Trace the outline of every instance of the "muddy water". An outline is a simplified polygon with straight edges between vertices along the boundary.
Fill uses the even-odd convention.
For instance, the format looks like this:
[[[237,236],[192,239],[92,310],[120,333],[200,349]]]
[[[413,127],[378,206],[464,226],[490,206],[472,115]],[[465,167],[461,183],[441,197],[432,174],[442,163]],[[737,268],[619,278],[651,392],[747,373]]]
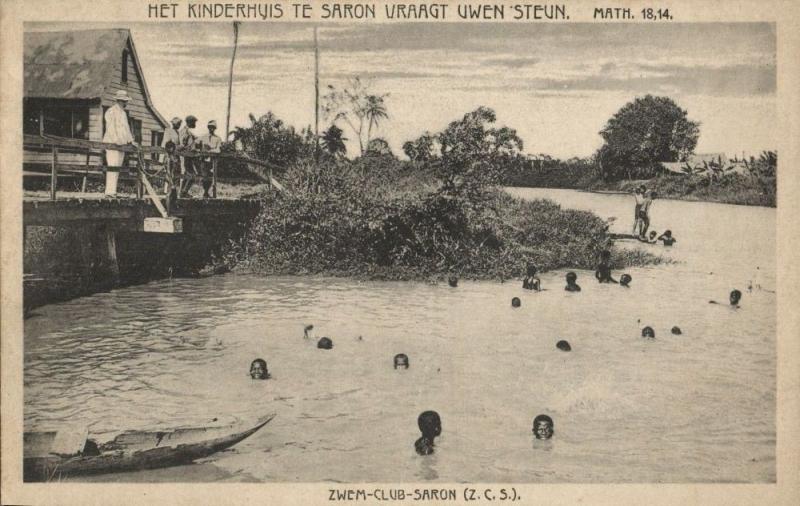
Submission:
[[[82,425],[99,435],[124,428],[158,428],[206,423],[215,417],[248,419],[271,411],[279,414],[267,427],[234,448],[191,466],[96,477],[95,481],[582,482],[775,482],[775,213],[773,209],[658,200],[653,206],[653,228],[671,228],[678,241],[672,248],[621,241],[624,247],[641,247],[673,259],[674,263],[627,271],[634,277],[630,289],[593,282],[591,272],[578,271],[581,294],[563,292],[563,271],[543,274],[543,293],[524,292],[518,282],[463,282],[456,289],[419,283],[367,282],[316,277],[266,277],[227,275],[204,279],[161,281],[38,308],[25,325],[25,430]],[[633,198],[555,190],[510,190],[525,197],[549,197],[567,207],[586,208],[612,220],[612,232],[630,229]],[[433,456],[422,458],[414,453],[417,414],[429,408],[440,412],[444,430]],[[533,443],[530,421],[541,412],[555,419],[555,437],[546,444]],[[247,373],[251,359],[264,357],[274,378],[264,382],[250,380]],[[331,336],[334,349],[321,351],[303,337],[303,325],[311,323],[316,337]],[[709,298],[724,301],[732,287],[744,291],[740,310],[708,303]],[[409,370],[393,370],[391,357],[400,351],[410,356]],[[638,337],[644,324],[654,327],[657,338],[648,342]],[[557,340],[568,339],[573,351],[565,354],[554,347]],[[510,299],[520,296],[523,307],[512,309]],[[674,324],[682,328],[680,337],[669,333]]]

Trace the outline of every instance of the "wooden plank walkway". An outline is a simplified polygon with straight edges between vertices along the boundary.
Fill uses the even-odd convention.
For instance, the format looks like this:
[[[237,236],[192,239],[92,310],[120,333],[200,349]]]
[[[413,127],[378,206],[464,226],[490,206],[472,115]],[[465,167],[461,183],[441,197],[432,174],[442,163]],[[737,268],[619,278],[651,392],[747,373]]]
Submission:
[[[142,229],[144,218],[161,216],[151,201],[132,198],[97,198],[92,194],[90,198],[77,197],[52,201],[48,199],[35,199],[23,201],[23,222],[25,226],[50,226],[76,224],[83,222],[100,222],[111,223],[116,227],[134,231]],[[172,204],[170,214],[175,217],[196,219],[208,216],[237,214],[250,215],[261,209],[261,201],[254,199],[180,199]]]

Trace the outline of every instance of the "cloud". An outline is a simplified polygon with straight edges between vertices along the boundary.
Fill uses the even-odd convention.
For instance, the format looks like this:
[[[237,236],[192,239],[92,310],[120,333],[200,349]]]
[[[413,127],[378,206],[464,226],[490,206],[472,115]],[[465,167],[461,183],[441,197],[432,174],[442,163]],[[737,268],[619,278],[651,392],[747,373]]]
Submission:
[[[489,58],[485,59],[481,62],[483,65],[498,66],[509,68],[514,68],[529,67],[533,66],[541,61],[541,58],[535,57],[500,57],[498,58]]]

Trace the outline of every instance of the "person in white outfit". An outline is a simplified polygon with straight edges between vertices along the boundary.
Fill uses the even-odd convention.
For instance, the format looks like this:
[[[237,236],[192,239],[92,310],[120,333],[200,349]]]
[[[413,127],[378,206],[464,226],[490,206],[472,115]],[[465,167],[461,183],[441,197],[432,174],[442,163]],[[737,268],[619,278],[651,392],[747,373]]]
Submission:
[[[135,141],[131,132],[126,111],[127,104],[130,99],[125,90],[118,90],[115,96],[116,103],[108,109],[105,114],[105,118],[106,130],[103,138],[103,142],[117,144],[131,144]],[[106,159],[107,163],[105,195],[116,195],[119,171],[123,164],[125,153],[124,151],[106,150]]]

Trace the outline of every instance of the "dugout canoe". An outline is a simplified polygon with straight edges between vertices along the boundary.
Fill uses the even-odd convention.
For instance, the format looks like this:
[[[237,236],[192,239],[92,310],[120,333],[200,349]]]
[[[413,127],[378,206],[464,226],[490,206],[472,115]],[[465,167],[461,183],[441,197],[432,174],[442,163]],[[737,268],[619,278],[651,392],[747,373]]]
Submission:
[[[162,431],[127,431],[100,445],[85,432],[81,433],[74,431],[25,432],[23,449],[24,459],[24,481],[49,481],[74,476],[111,473],[158,468],[187,464],[233,446],[253,434],[273,419],[275,415],[271,414],[258,420],[255,424],[246,424],[239,422],[223,426],[211,427],[178,428]]]

